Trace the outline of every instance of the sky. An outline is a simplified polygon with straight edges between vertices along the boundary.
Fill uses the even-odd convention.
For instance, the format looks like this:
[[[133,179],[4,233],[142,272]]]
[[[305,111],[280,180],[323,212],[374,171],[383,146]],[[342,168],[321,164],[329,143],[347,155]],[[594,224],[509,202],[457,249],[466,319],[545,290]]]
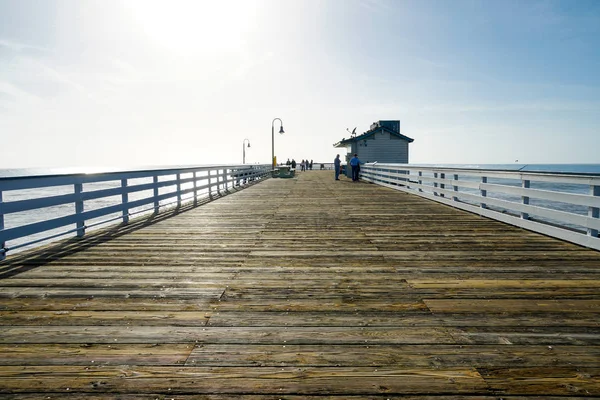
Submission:
[[[376,120],[401,120],[401,133],[411,138],[409,163],[457,163],[600,163],[600,1],[470,0],[188,0],[0,0],[0,168],[59,167],[135,167],[242,163],[243,146],[247,142],[246,163],[269,163],[272,149],[271,128],[275,127],[274,148],[279,162],[290,158],[329,162],[341,151],[332,145],[349,135],[347,129],[363,133]],[[282,120],[285,133],[280,136],[278,119]]]

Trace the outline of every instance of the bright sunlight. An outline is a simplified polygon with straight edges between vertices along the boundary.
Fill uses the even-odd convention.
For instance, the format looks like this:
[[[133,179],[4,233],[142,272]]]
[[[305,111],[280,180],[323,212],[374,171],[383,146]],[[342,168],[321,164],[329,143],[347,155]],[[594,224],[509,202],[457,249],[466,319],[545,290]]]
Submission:
[[[173,1],[151,0],[135,0],[124,3],[131,13],[134,23],[156,44],[172,52],[183,55],[201,54],[205,52],[234,51],[244,46],[246,36],[254,29],[257,22],[257,16],[260,5],[258,1],[248,0],[177,0]]]

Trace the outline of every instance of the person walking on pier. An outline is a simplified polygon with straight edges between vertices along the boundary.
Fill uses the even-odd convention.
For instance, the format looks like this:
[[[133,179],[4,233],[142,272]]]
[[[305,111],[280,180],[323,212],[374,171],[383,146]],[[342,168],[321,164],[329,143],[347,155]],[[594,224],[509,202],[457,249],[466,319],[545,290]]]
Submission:
[[[355,153],[353,158],[350,160],[350,164],[352,169],[352,180],[356,182],[359,181],[359,174],[361,161],[359,159],[356,153]]]
[[[340,155],[338,153],[336,157],[334,160],[335,179],[335,180],[339,180],[339,177],[341,165]]]

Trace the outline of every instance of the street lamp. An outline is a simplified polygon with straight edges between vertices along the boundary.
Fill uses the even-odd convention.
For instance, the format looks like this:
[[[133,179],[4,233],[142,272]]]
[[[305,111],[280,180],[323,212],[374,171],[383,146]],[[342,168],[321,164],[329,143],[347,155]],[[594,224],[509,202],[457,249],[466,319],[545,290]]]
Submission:
[[[274,142],[274,122],[277,120],[279,120],[280,124],[281,124],[279,133],[281,134],[285,133],[283,127],[282,120],[279,118],[274,118],[272,122],[272,166],[274,170],[275,166]]]
[[[248,141],[247,147],[249,148],[251,147],[250,144],[249,139],[245,138],[247,139],[244,139],[243,144],[243,164],[245,164],[245,155],[246,141]]]

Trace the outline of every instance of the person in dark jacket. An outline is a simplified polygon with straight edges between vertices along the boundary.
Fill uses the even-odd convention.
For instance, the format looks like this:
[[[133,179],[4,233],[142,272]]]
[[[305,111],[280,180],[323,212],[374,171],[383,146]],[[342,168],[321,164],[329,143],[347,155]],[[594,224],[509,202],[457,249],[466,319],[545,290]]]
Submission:
[[[352,180],[356,182],[359,180],[360,164],[362,163],[357,156],[356,152],[353,157],[350,161],[350,165],[352,169]]]

